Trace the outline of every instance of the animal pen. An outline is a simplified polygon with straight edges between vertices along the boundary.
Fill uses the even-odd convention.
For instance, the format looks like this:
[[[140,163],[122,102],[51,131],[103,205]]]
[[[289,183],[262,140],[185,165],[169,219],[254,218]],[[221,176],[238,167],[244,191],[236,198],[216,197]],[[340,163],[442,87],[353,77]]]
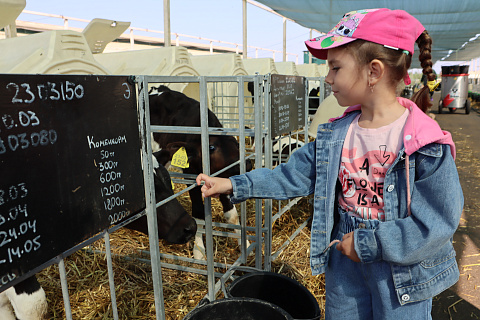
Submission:
[[[183,190],[156,204],[153,183],[153,173],[151,133],[184,133],[201,135],[204,173],[215,176],[228,169],[217,172],[210,172],[208,135],[229,135],[239,138],[240,160],[229,167],[240,164],[240,171],[245,173],[247,160],[253,161],[256,167],[272,168],[280,163],[285,162],[294,150],[308,141],[308,94],[313,86],[324,88],[324,79],[269,74],[265,75],[219,76],[146,76],[102,76],[106,78],[120,79],[114,98],[135,98],[137,102],[138,144],[140,151],[136,155],[139,165],[144,194],[138,198],[145,202],[134,208],[135,214],[119,218],[83,238],[66,250],[61,250],[39,264],[26,266],[20,275],[11,270],[4,273],[0,287],[2,291],[52,264],[58,264],[66,318],[72,320],[67,275],[64,258],[81,249],[105,255],[108,267],[111,307],[114,319],[119,319],[116,298],[117,287],[114,282],[114,267],[110,245],[110,234],[143,215],[147,215],[149,235],[149,252],[142,252],[143,256],[133,259],[151,264],[156,319],[165,319],[162,268],[205,275],[207,279],[207,300],[214,301],[220,291],[222,282],[233,279],[235,268],[246,264],[249,257],[253,258],[256,269],[270,271],[272,263],[309,222],[305,220],[281,247],[272,253],[272,224],[300,200],[294,199],[289,201],[255,200],[253,208],[248,209],[248,215],[255,214],[254,223],[247,226],[247,206],[245,202],[240,204],[240,226],[212,221],[211,199],[205,198],[205,222],[197,221],[206,241],[206,261],[160,252],[156,219],[156,208],[196,187],[195,176],[172,172],[172,182],[186,186]],[[171,87],[188,86],[193,84],[199,87],[201,127],[178,127],[149,125],[149,88],[161,84]],[[214,237],[240,239],[240,252],[236,259],[229,261],[215,261]],[[89,81],[77,76],[52,76],[41,76],[51,83]],[[225,121],[224,128],[209,128],[207,121],[208,108],[212,109],[221,122]],[[105,251],[99,251],[91,246],[95,241],[104,238]],[[254,91],[251,96],[246,95],[248,83],[253,83]],[[8,190],[10,182],[0,184],[0,189]],[[0,153],[0,158],[8,157],[8,153]],[[324,98],[324,90],[321,90],[320,101]],[[241,230],[240,236],[231,230]],[[115,134],[122,126],[117,125]],[[229,114],[238,114],[233,119]],[[85,76],[94,79],[98,76]],[[32,74],[31,79],[38,77]],[[80,94],[80,90],[72,92]],[[251,242],[247,247],[247,239]]]

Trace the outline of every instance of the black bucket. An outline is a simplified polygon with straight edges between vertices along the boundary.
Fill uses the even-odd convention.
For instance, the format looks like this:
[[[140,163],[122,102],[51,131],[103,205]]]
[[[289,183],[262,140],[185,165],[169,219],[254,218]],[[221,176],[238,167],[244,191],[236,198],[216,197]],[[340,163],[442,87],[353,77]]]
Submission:
[[[236,298],[245,297],[259,299],[276,305],[291,315],[293,319],[303,319],[316,320],[321,318],[321,312],[317,301],[310,291],[297,281],[281,274],[270,272],[255,272],[248,273],[234,280],[227,289],[227,296]]]
[[[293,318],[284,310],[277,306],[262,300],[247,298],[226,298],[200,305],[190,312],[183,320],[293,320]]]

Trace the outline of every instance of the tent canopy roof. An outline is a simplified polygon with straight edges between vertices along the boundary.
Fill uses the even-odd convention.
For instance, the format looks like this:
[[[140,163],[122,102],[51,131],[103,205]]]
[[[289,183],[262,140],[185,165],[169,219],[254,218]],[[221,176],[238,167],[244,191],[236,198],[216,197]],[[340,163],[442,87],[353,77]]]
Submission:
[[[384,7],[391,9],[401,9],[410,13],[422,23],[433,39],[432,59],[434,63],[439,60],[448,61],[467,61],[480,57],[480,31],[480,0],[463,0],[459,1],[445,0],[425,0],[421,1],[415,0],[303,0],[255,0],[269,7],[276,12],[292,20],[305,27],[326,33],[339,21],[345,13],[354,10]],[[417,51],[412,62],[412,67],[419,67]]]

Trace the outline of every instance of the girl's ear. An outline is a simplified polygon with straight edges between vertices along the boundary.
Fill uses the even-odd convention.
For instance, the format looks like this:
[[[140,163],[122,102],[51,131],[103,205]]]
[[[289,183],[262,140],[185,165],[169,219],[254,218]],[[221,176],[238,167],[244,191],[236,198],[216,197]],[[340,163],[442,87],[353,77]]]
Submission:
[[[369,77],[369,84],[374,85],[384,76],[385,72],[385,66],[383,62],[377,59],[373,59],[368,65]]]

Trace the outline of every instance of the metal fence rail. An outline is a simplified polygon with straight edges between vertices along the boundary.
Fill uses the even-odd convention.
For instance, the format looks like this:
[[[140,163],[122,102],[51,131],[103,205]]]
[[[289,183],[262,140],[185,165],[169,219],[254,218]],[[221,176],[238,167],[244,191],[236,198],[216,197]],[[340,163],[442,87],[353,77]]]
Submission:
[[[295,149],[308,142],[308,132],[309,118],[306,116],[300,129],[273,138],[270,122],[272,118],[271,109],[271,84],[270,75],[214,77],[194,77],[144,76],[140,75],[131,78],[137,85],[138,108],[138,117],[142,151],[141,151],[145,188],[146,209],[127,220],[106,230],[76,246],[59,256],[56,262],[59,267],[66,317],[72,319],[67,277],[64,260],[69,255],[103,238],[105,243],[113,319],[119,319],[116,301],[115,284],[113,278],[114,270],[110,245],[110,234],[132,221],[146,215],[148,223],[149,242],[150,252],[142,251],[138,254],[142,256],[148,255],[149,259],[140,258],[136,259],[151,264],[156,315],[156,319],[165,319],[162,273],[162,267],[205,275],[207,279],[208,292],[206,298],[213,302],[221,288],[221,283],[230,277],[235,267],[245,265],[250,254],[255,253],[255,268],[270,271],[271,264],[308,223],[307,218],[278,250],[272,254],[272,225],[287,211],[300,200],[278,201],[278,212],[273,212],[273,200],[255,200],[255,222],[253,226],[247,226],[247,209],[245,201],[240,204],[240,226],[218,222],[212,222],[211,198],[204,199],[205,221],[197,223],[204,228],[200,232],[206,236],[206,261],[169,254],[160,254],[156,211],[158,207],[196,187],[195,176],[179,173],[172,173],[173,181],[186,186],[183,190],[157,203],[155,197],[152,156],[152,133],[184,133],[201,135],[203,173],[217,175],[229,168],[225,168],[218,172],[210,172],[209,145],[209,135],[226,135],[238,137],[240,154],[239,160],[230,166],[239,165],[241,174],[246,172],[246,160],[254,160],[256,168],[263,167],[270,168],[287,161]],[[161,84],[168,85],[174,83],[199,83],[201,123],[199,127],[179,127],[151,125],[149,110],[149,87],[153,84]],[[241,240],[239,257],[233,262],[229,263],[214,260],[213,237],[227,237]],[[309,92],[315,87],[319,87],[321,92],[317,97],[321,102],[325,95],[323,78],[309,78],[305,86],[305,114],[308,115]],[[219,118],[227,124],[224,128],[208,127],[208,108],[215,110]],[[273,151],[282,141],[295,148],[289,148],[288,153],[283,156],[279,147],[277,156]],[[253,83],[254,89],[250,96],[245,96],[245,87],[249,82]],[[227,86],[236,86],[237,96],[232,96],[230,91],[222,91]],[[254,138],[255,148],[246,147],[246,138]],[[184,266],[181,261],[203,266],[204,269]],[[214,227],[241,231],[240,235],[227,231],[214,230]],[[224,269],[224,273],[215,271],[215,268]],[[247,248],[247,239],[253,242]],[[99,250],[87,249],[95,252]]]

